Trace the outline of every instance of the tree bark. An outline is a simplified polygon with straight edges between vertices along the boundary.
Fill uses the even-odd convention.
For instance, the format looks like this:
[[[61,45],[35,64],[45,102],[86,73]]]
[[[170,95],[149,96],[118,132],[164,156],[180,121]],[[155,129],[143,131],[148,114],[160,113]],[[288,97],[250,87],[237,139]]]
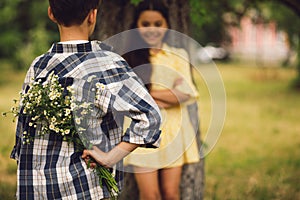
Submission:
[[[170,24],[171,29],[178,31],[184,34],[188,34],[189,32],[189,21],[190,23],[189,16],[189,5],[188,1],[184,0],[164,0],[164,1],[169,8],[169,12]]]
[[[129,0],[126,1],[122,0],[105,0],[102,4],[99,10],[96,29],[92,37],[93,38],[101,40],[104,40],[114,35],[126,30],[130,29],[130,25],[132,24],[134,11],[134,5],[131,4]],[[184,34],[189,34],[189,6],[188,1],[184,0],[162,0],[168,5],[169,11],[170,25],[170,29],[175,30]]]
[[[129,29],[133,19],[134,6],[131,4],[129,0],[126,1],[122,0],[107,0],[102,3],[100,8],[99,11],[97,19],[97,24],[96,28],[92,37],[93,38],[100,40],[104,40],[114,35],[122,32]]]

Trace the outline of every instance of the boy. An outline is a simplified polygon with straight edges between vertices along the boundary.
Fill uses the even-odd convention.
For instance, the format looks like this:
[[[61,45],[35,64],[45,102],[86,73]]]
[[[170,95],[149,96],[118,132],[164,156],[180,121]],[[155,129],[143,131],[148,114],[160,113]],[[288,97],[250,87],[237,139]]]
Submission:
[[[73,80],[72,86],[77,91],[75,99],[85,99],[89,82],[89,77],[93,77],[97,81],[103,85],[103,91],[97,97],[98,102],[94,105],[100,114],[92,117],[99,122],[99,126],[90,128],[95,134],[93,150],[77,152],[75,147],[66,143],[61,137],[56,137],[50,134],[41,138],[36,138],[32,144],[23,144],[22,135],[25,131],[34,136],[38,130],[29,127],[22,118],[18,119],[16,135],[16,143],[10,157],[18,161],[18,177],[17,199],[24,199],[102,199],[111,198],[105,185],[101,188],[97,176],[93,171],[88,169],[84,161],[90,156],[94,157],[97,162],[106,167],[112,167],[120,191],[123,174],[120,171],[122,163],[118,161],[139,146],[157,147],[159,143],[159,128],[161,119],[159,109],[140,81],[121,57],[109,51],[101,49],[102,44],[97,41],[88,41],[89,36],[93,33],[96,22],[97,8],[101,0],[49,0],[48,14],[50,19],[58,25],[60,36],[60,42],[53,44],[49,51],[34,60],[27,73],[23,87],[24,94],[29,83],[38,78],[46,78],[53,72],[60,78],[68,78]],[[130,127],[123,136],[122,126],[116,122],[114,112],[130,113],[127,115],[133,119]]]

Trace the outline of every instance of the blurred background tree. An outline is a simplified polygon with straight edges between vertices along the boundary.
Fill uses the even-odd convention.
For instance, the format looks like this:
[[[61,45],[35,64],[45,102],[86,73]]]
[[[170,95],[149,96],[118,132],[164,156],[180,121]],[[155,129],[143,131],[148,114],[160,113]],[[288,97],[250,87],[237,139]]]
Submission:
[[[296,0],[221,0],[217,1],[183,0],[162,0],[166,2],[170,9],[171,28],[190,36],[203,45],[212,43],[217,46],[223,46],[229,44],[231,39],[227,31],[228,25],[234,25],[238,26],[241,19],[250,9],[254,9],[266,20],[271,20],[276,21],[278,28],[286,32],[288,36],[289,45],[292,50],[298,52],[298,61],[297,65],[300,85],[300,63],[299,58],[300,52],[300,33],[299,28],[300,14],[300,1]],[[57,31],[57,27],[48,19],[47,12],[48,1],[32,0],[2,0],[0,3],[1,28],[0,37],[0,58],[13,61],[15,69],[22,69],[27,68],[32,59],[46,50],[53,41],[57,41],[59,37]],[[130,28],[134,6],[143,0],[104,0],[102,6],[98,21],[98,25],[94,37],[101,40],[105,39],[117,33],[121,32]],[[228,15],[230,19],[228,22]]]
[[[219,46],[225,42],[230,42],[230,38],[226,31],[226,27],[231,23],[238,25],[240,19],[246,14],[248,10],[254,8],[263,13],[265,18],[275,20],[279,28],[285,31],[289,36],[290,44],[292,49],[296,49],[299,45],[297,45],[299,29],[299,1],[295,0],[279,0],[275,1],[255,0],[232,0],[210,1],[188,0],[190,1],[178,0],[164,0],[169,5],[170,11],[171,25],[172,29],[176,30],[189,35],[195,39],[201,44],[214,43]],[[0,58],[8,58],[19,62],[18,68],[27,68],[19,63],[24,63],[23,59],[29,59],[40,53],[54,40],[58,40],[57,27],[47,18],[47,9],[48,1],[30,0],[2,0],[0,4],[0,13],[1,19],[5,19],[0,22],[1,29],[0,38],[0,46],[5,48],[0,48]],[[129,29],[132,19],[132,12],[136,4],[142,0],[131,0],[126,1],[120,0],[103,1],[103,2],[97,28],[95,35],[98,39],[105,39],[119,32]],[[228,22],[225,17],[230,15],[232,20]],[[292,19],[294,25],[290,27],[290,23]],[[24,53],[24,46],[27,51]],[[30,54],[35,54],[31,57]]]
[[[39,55],[49,48],[49,46],[54,40],[58,40],[59,36],[56,30],[58,27],[49,20],[47,15],[48,1],[32,0],[1,0],[0,5],[0,13],[1,19],[0,25],[1,29],[0,36],[0,58],[12,61],[15,69],[27,69],[29,65],[36,56]]]
[[[196,0],[164,0],[169,7],[170,11],[170,20],[171,28],[175,30],[188,35],[204,46],[208,44],[212,44],[216,46],[226,46],[230,44],[231,40],[228,30],[228,26],[239,26],[240,20],[252,10],[256,10],[257,16],[266,21],[275,21],[278,29],[284,31],[288,36],[288,41],[291,52],[293,51],[297,52],[298,57],[296,65],[298,70],[298,77],[295,81],[295,86],[300,88],[300,1],[298,0],[233,0],[204,1]],[[128,1],[116,0],[112,0],[103,2],[103,10],[99,17],[99,26],[95,33],[96,38],[103,39],[128,29],[130,28],[134,6],[143,0],[132,0]],[[288,56],[284,63],[286,66],[291,64]]]

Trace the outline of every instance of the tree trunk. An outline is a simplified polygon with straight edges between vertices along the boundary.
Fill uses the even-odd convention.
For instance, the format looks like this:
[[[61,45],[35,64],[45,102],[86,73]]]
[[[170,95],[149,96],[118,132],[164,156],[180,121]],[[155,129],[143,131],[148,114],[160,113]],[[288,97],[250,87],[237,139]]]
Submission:
[[[188,34],[189,28],[189,5],[188,1],[184,0],[164,0],[164,1],[169,8],[169,12],[170,24],[171,29],[178,31],[184,34]]]
[[[122,0],[105,0],[101,5],[98,15],[97,20],[97,25],[94,33],[92,37],[93,38],[95,38],[99,40],[104,40],[114,35],[124,31],[130,29],[130,26],[133,20],[134,7],[130,2],[129,0],[126,1]]]
[[[92,37],[99,40],[104,40],[116,34],[126,30],[130,29],[130,25],[132,24],[134,11],[134,5],[131,4],[129,0],[123,1],[125,0],[105,0],[102,4],[99,10],[97,21],[97,26],[95,31]],[[170,24],[171,29],[178,31],[185,34],[189,34],[189,6],[188,1],[184,0],[162,0],[167,4],[169,8]]]
[[[126,1],[122,0],[106,0],[101,6],[97,21],[97,27],[92,38],[100,40],[104,40],[116,34],[129,29],[133,19],[134,7],[129,0]],[[180,185],[182,200],[202,200],[204,191],[204,161],[203,159],[198,163],[184,165],[182,175],[181,185]],[[189,5],[187,0],[164,0],[169,7],[170,23],[170,28],[184,34],[189,34]],[[138,199],[139,195],[138,188],[135,181],[134,175],[130,173],[125,173],[124,182],[124,189],[119,200],[125,200],[129,199],[133,200]],[[199,146],[200,148],[200,133],[199,130],[197,135]]]

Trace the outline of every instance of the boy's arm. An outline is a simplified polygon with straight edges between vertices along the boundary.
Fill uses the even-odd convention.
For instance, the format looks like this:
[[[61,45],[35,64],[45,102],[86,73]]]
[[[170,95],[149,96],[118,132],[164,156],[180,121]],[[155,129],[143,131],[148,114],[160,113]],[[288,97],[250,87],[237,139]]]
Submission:
[[[118,71],[122,75],[117,83],[114,84],[113,88],[111,88],[112,95],[114,96],[112,104],[113,110],[120,112],[132,119],[128,128],[126,129],[122,139],[123,142],[138,144],[142,147],[146,147],[157,148],[160,142],[160,134],[161,116],[159,108],[152,97],[144,86],[143,82],[142,82],[128,65],[125,60],[121,57],[121,62],[117,62],[119,66]]]
[[[101,151],[100,149],[95,146],[94,145],[92,150],[84,150],[82,157],[86,162],[89,158],[89,156],[93,157],[94,158],[96,162],[105,167],[109,168],[111,167],[128,155],[131,152],[139,146],[141,145],[135,144],[124,142],[122,142],[120,143],[110,151],[106,153],[106,152]]]
[[[97,102],[98,106],[105,106],[100,110],[110,110],[112,115],[120,113],[124,114],[131,119],[131,124],[122,137],[120,143],[108,152],[104,152],[94,146],[92,150],[85,150],[82,157],[86,160],[91,156],[99,163],[104,166],[110,167],[119,161],[136,148],[140,146],[145,147],[150,147],[154,148],[159,146],[160,140],[160,131],[161,115],[157,105],[144,86],[142,82],[123,59],[119,57],[115,57],[114,60],[120,60],[115,62],[117,70],[111,71],[109,72],[117,72],[117,74],[112,74],[111,76],[110,84],[106,84],[104,88],[100,90],[97,98],[100,102]],[[107,105],[102,103],[104,99],[108,100]]]

